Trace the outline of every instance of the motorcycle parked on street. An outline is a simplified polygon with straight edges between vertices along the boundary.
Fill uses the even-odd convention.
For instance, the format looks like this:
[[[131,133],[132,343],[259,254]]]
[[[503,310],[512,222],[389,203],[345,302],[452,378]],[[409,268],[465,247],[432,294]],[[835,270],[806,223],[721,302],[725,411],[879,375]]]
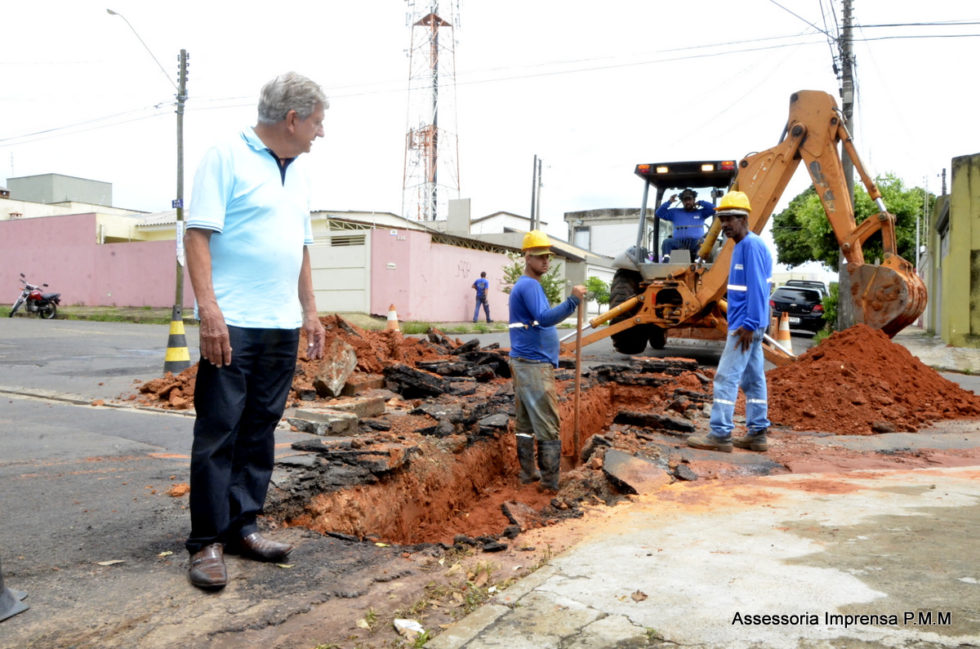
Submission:
[[[42,319],[51,319],[55,317],[57,312],[57,307],[60,303],[61,293],[42,293],[41,289],[49,286],[46,282],[39,286],[28,283],[24,274],[20,272],[20,281],[24,286],[22,292],[9,313],[9,317],[13,317],[23,304],[27,313],[37,313]]]

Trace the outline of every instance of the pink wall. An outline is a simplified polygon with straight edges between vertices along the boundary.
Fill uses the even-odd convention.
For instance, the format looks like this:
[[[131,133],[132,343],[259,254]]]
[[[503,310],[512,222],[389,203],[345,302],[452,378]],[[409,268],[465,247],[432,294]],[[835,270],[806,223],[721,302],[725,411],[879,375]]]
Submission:
[[[170,241],[121,243],[97,245],[96,214],[81,214],[0,221],[0,291],[5,291],[0,298],[0,303],[12,303],[19,293],[19,273],[23,272],[31,283],[47,282],[51,291],[62,293],[62,305],[113,306],[172,306],[175,298],[175,243]],[[185,272],[183,301],[186,313],[193,305],[193,292]]]
[[[506,321],[508,317],[508,295],[502,292],[504,276],[503,268],[510,263],[506,255],[434,243],[428,233],[405,230],[378,230],[374,231],[371,238],[371,313],[378,315],[385,315],[390,304],[395,304],[399,319],[454,322],[472,320],[475,304],[475,292],[472,285],[484,270],[490,283],[489,301],[492,320]],[[480,322],[486,321],[481,309]]]
[[[48,282],[50,290],[62,293],[62,305],[171,307],[175,297],[175,253],[173,241],[96,244],[96,217],[93,213],[6,221],[0,221],[0,293],[0,303],[12,304],[19,292],[18,274],[23,271],[32,283]],[[506,255],[434,243],[428,233],[404,230],[376,229],[371,238],[371,313],[384,316],[393,303],[400,319],[455,322],[472,320],[476,294],[471,285],[484,270],[490,283],[489,299],[492,320],[506,321],[508,316],[507,295],[501,291],[504,277],[503,268],[509,264]],[[185,271],[184,300],[185,314],[193,307],[193,292]]]

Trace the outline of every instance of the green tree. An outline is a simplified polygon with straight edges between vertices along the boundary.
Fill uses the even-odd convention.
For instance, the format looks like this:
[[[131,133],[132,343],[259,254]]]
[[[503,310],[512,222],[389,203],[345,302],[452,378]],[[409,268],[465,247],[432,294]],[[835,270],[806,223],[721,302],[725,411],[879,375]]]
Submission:
[[[792,199],[788,207],[773,218],[773,236],[777,251],[777,262],[795,266],[810,261],[818,261],[833,269],[838,270],[839,254],[839,245],[815,190],[812,186]],[[922,213],[924,190],[920,188],[906,188],[901,180],[890,173],[875,180],[887,208],[896,218],[896,237],[899,255],[910,261],[914,261],[916,217]],[[855,216],[857,224],[878,213],[878,208],[861,184],[855,187]],[[883,256],[880,234],[875,234],[863,244],[865,262],[872,263]],[[930,208],[936,197],[929,195]]]
[[[542,286],[549,303],[556,304],[564,300],[564,287],[563,266],[558,257],[554,257],[551,268],[540,280]],[[506,254],[512,263],[504,267],[504,283],[503,292],[509,294],[517,280],[524,274],[524,258],[522,253],[512,252]]]
[[[589,297],[600,305],[608,305],[610,301],[609,285],[599,278],[591,275],[587,280],[586,285],[587,293]]]

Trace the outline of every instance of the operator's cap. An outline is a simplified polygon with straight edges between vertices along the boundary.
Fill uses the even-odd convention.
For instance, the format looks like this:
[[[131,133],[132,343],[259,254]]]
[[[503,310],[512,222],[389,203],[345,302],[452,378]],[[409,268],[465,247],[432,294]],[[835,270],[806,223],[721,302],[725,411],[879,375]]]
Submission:
[[[539,230],[532,230],[525,234],[522,244],[522,252],[529,252],[532,254],[543,254],[549,252],[552,246],[552,242],[544,232]]]
[[[715,215],[726,214],[746,217],[751,213],[751,208],[749,200],[746,194],[740,191],[728,191],[721,199],[715,209]]]

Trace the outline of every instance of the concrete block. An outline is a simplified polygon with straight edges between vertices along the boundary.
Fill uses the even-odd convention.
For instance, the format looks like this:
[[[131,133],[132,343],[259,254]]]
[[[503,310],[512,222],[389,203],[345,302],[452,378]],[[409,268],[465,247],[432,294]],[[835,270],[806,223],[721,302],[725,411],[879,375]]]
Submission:
[[[348,377],[347,381],[343,388],[341,394],[345,396],[353,396],[373,390],[379,390],[383,388],[385,383],[383,375],[377,374],[364,374],[354,373]]]
[[[352,413],[359,418],[367,418],[379,416],[385,414],[385,399],[379,396],[362,396],[358,397],[343,398],[330,401],[330,410]]]
[[[297,409],[292,417],[287,418],[288,423],[296,427],[299,431],[324,436],[338,436],[353,435],[357,433],[359,429],[358,424],[359,420],[356,414],[342,411],[324,408],[314,409]]]

